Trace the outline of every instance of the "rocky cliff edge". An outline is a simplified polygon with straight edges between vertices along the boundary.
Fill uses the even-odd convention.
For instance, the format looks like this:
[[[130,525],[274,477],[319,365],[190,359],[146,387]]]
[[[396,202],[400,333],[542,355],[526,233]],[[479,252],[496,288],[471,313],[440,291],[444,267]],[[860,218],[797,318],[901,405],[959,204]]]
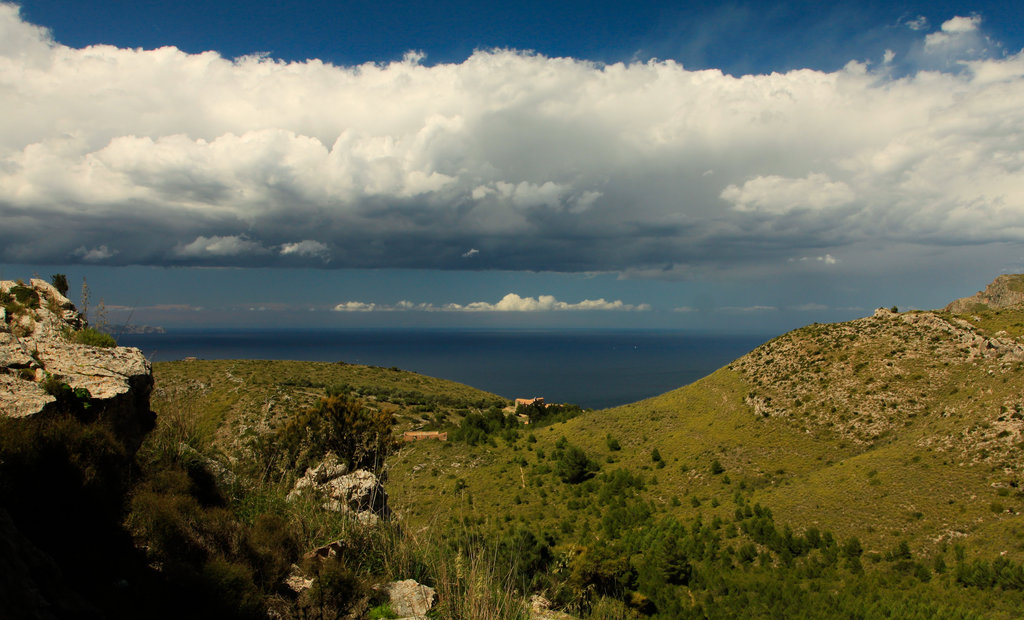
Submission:
[[[150,363],[138,348],[94,346],[75,342],[87,326],[83,317],[74,306],[57,288],[40,279],[32,279],[28,284],[18,281],[0,281],[0,416],[23,418],[59,412],[72,407],[91,419],[103,419],[109,422],[129,446],[138,444],[154,420],[149,403],[153,380]]]
[[[943,311],[955,314],[964,314],[985,309],[998,310],[1008,308],[1017,308],[1024,307],[1024,274],[1005,274],[999,276],[982,291],[977,292],[974,296],[957,299],[946,306]]]

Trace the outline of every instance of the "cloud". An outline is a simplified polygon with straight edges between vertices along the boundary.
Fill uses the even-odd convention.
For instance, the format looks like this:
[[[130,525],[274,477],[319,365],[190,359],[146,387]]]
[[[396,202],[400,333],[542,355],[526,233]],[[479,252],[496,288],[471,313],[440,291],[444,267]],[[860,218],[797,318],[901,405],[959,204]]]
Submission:
[[[758,312],[773,312],[778,310],[777,306],[759,305],[755,305],[751,306],[746,306],[742,307],[734,306],[727,306],[720,309],[727,311],[747,313]]]
[[[86,262],[102,261],[111,258],[117,254],[118,250],[111,250],[105,245],[101,245],[90,250],[83,246],[78,247],[72,254]]]
[[[740,187],[731,184],[720,193],[722,199],[733,204],[734,209],[744,212],[759,212],[771,215],[780,215],[796,210],[822,210],[844,206],[854,201],[855,196],[849,186],[842,182],[833,182],[826,174],[813,173],[804,178],[794,179],[773,175],[756,177],[747,181]]]
[[[970,16],[956,16],[942,23],[939,30],[926,35],[923,47],[925,63],[938,67],[954,67],[967,61],[986,58],[1002,47],[990,38],[981,29],[982,19],[978,14]]]
[[[330,252],[329,248],[326,244],[313,240],[306,240],[299,242],[281,244],[280,253],[282,256],[293,255],[303,257],[316,257],[321,259],[325,263],[330,261]]]
[[[792,258],[788,259],[788,262],[800,262],[798,263],[816,262],[828,265],[835,265],[841,261],[830,254],[826,254],[822,256],[802,256],[798,258]]]
[[[626,304],[620,300],[608,301],[604,299],[586,300],[576,303],[561,302],[551,295],[543,295],[536,297],[522,297],[514,293],[509,293],[496,303],[479,301],[466,304],[448,303],[439,306],[427,303],[415,303],[405,300],[401,301],[394,305],[382,305],[353,301],[340,303],[333,309],[337,311],[357,311],[364,312],[371,311],[392,312],[409,311],[432,312],[539,312],[562,311],[650,311],[650,304]]]
[[[794,306],[791,308],[798,311],[820,311],[827,310],[830,308],[828,306],[817,303],[805,303],[805,304]]]
[[[199,236],[191,242],[175,249],[176,255],[185,258],[230,257],[267,253],[267,249],[258,242],[252,241],[242,236],[213,236],[209,237]]]
[[[375,303],[368,303],[353,301],[338,303],[333,309],[334,311],[341,312],[370,312],[378,308]]]
[[[953,16],[934,33],[916,19],[904,22],[921,49],[898,58],[924,68],[896,76],[895,68],[852,62],[838,71],[795,70],[765,75],[730,76],[713,69],[692,71],[670,60],[608,64],[504,50],[480,50],[462,62],[424,66],[416,53],[396,62],[344,67],[313,60],[287,63],[261,54],[228,60],[213,52],[190,54],[169,46],[152,50],[64,46],[47,31],[25,22],[14,5],[0,3],[0,222],[0,261],[27,263],[102,260],[109,264],[241,266],[294,266],[320,262],[335,268],[396,268],[616,272],[628,277],[684,279],[696,274],[747,267],[783,271],[793,254],[843,255],[845,249],[871,242],[942,250],[1024,242],[1024,53],[1007,55],[991,40],[978,16]]]
[[[929,25],[929,20],[924,15],[919,15],[911,19],[908,19],[903,22],[909,29],[916,31],[925,30]]]

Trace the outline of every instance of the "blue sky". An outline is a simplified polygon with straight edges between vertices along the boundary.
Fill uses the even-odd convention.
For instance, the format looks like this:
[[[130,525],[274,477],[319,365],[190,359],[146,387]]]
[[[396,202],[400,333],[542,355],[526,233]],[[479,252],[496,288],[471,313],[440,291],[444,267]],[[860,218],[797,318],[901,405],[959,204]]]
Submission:
[[[804,324],[863,316],[876,306],[935,307],[975,291],[1001,272],[1024,272],[1024,11],[1013,3],[564,3],[110,2],[29,1],[0,4],[0,150],[0,277],[64,272],[105,300],[110,320],[163,325],[646,327],[774,332]]]

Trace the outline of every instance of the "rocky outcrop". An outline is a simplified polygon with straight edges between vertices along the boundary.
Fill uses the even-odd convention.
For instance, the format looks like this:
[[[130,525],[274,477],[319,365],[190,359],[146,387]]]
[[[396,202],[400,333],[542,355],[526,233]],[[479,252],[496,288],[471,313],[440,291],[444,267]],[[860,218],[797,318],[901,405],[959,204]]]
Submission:
[[[575,620],[574,617],[563,612],[551,609],[551,602],[542,595],[534,594],[529,598],[529,616],[531,620]]]
[[[963,314],[985,309],[997,310],[1007,308],[1024,308],[1024,274],[1008,274],[999,276],[983,290],[972,296],[955,300],[945,307],[943,311],[957,314]]]
[[[294,501],[304,494],[312,494],[323,499],[323,507],[331,511],[348,513],[364,524],[375,524],[382,518],[388,518],[389,513],[387,493],[378,477],[371,472],[364,470],[357,470],[349,473],[346,464],[339,462],[334,454],[330,452],[320,464],[307,470],[303,476],[297,481],[287,497],[288,501]]]
[[[930,312],[899,314],[900,319],[905,323],[923,326],[927,328],[948,334],[952,341],[966,347],[968,351],[968,359],[972,360],[977,357],[1000,359],[1006,361],[1024,361],[1024,345],[1009,337],[988,337],[981,333],[970,322],[954,317],[949,321]],[[875,313],[876,318],[885,310],[880,310]]]
[[[87,324],[72,303],[54,287],[43,280],[33,279],[28,283],[0,280],[0,415],[21,418],[47,414],[73,408],[93,419],[102,419],[109,423],[129,448],[137,447],[153,422],[149,401],[153,380],[150,363],[138,349],[125,347],[105,347],[76,343],[75,338]]]
[[[424,617],[433,605],[435,597],[435,589],[421,584],[412,579],[407,579],[386,584],[383,588],[387,593],[392,611],[400,618]]]

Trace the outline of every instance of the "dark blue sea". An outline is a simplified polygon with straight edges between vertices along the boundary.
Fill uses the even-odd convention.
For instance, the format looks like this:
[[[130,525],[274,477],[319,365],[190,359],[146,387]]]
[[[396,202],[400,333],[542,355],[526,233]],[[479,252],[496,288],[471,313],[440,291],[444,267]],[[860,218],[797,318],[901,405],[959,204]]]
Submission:
[[[170,361],[192,356],[202,359],[248,359],[334,361],[399,368],[462,383],[509,398],[542,396],[549,402],[568,402],[591,408],[604,408],[641,400],[680,387],[702,377],[755,348],[772,336],[694,334],[675,331],[545,330],[365,330],[341,329],[325,330],[210,329],[204,330],[169,330],[164,334],[120,335],[118,344],[139,347],[153,361]]]

